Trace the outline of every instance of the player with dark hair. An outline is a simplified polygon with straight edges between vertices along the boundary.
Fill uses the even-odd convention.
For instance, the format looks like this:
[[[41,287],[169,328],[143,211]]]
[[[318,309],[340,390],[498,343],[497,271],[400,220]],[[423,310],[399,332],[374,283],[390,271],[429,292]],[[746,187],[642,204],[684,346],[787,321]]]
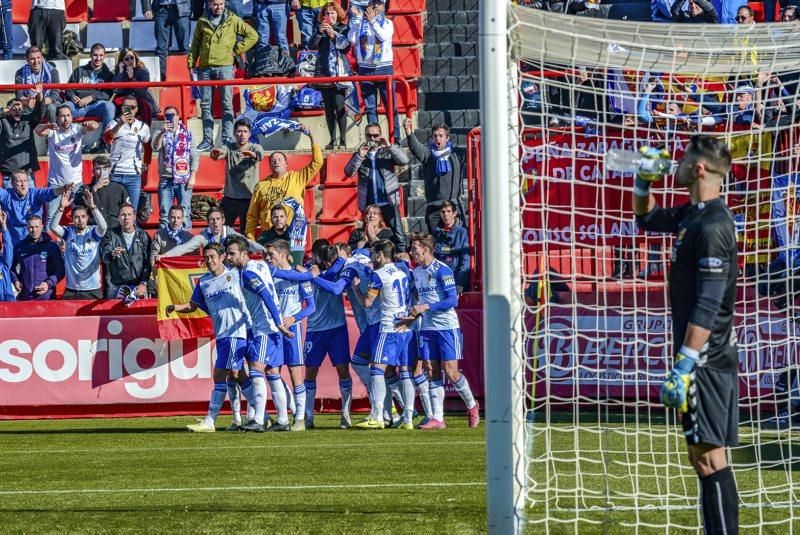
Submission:
[[[732,470],[728,465],[725,448],[738,445],[738,354],[733,322],[737,272],[737,250],[734,220],[720,195],[721,185],[731,166],[731,156],[725,142],[707,135],[692,136],[675,174],[678,184],[689,189],[690,202],[671,208],[659,208],[649,186],[660,176],[639,172],[635,182],[633,207],[639,226],[645,231],[673,233],[676,237],[672,248],[669,288],[672,316],[673,344],[677,348],[674,366],[661,388],[661,399],[665,406],[678,409],[683,415],[683,429],[688,446],[689,458],[700,480],[705,533],[713,534],[738,534],[738,494]],[[643,151],[647,158],[667,157],[653,148]]]

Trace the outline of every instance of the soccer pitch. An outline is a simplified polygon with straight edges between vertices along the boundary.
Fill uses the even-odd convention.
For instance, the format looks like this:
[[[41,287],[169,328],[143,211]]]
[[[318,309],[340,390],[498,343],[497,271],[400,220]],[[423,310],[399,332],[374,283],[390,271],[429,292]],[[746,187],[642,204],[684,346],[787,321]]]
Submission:
[[[484,428],[468,429],[465,416],[449,416],[447,430],[426,432],[389,429],[381,431],[339,430],[339,415],[317,415],[317,429],[299,433],[238,433],[191,434],[184,426],[195,421],[193,417],[0,422],[0,532],[142,532],[415,533],[424,532],[472,533],[486,530]],[[231,419],[220,417],[216,429],[224,429]]]
[[[317,429],[301,433],[252,434],[240,433],[190,434],[184,427],[193,417],[64,420],[0,422],[0,532],[149,532],[408,533],[473,533],[486,531],[484,424],[476,430],[467,428],[466,417],[448,416],[448,429],[433,432],[389,430],[375,431],[339,430],[339,415],[317,415]],[[605,447],[610,452],[605,461],[612,475],[606,484],[625,487],[631,469],[622,451],[635,449],[617,421],[604,429],[560,420],[536,429],[531,446],[533,480],[569,488],[576,481],[595,489],[604,487],[597,475]],[[632,510],[617,502],[624,510],[604,511],[602,498],[584,505],[599,507],[595,512],[582,511],[579,533],[665,533],[665,522],[671,525],[670,533],[697,533],[694,529],[674,529],[697,526],[697,510]],[[528,533],[544,533],[543,517],[550,516],[549,533],[575,533],[575,514],[567,511],[576,503],[567,497],[552,499],[547,508],[541,500],[528,507]],[[679,428],[657,424],[649,434],[638,434],[639,449],[670,451],[671,461],[681,461]],[[786,520],[788,511],[766,508],[760,520],[758,510],[742,508],[741,524],[762,525],[762,533],[786,533],[786,524],[771,530],[769,523]],[[543,454],[537,432],[553,433],[552,444],[566,461],[552,463],[548,472],[535,458]],[[640,467],[636,494],[658,494],[657,480],[665,473]],[[736,473],[740,489],[755,489],[759,484],[752,470]],[[778,466],[761,474],[767,487],[786,479]],[[679,469],[672,481],[693,484],[693,475]],[[566,460],[569,452],[580,453],[578,462]],[[222,416],[216,428],[223,429],[230,419]],[[780,457],[775,451],[760,454]],[[794,450],[785,457],[797,458]]]

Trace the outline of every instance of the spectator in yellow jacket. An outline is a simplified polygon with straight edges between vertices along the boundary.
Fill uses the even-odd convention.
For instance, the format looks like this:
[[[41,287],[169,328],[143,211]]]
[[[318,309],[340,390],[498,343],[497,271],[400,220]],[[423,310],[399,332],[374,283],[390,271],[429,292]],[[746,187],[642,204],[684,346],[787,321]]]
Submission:
[[[254,46],[258,39],[258,33],[232,11],[225,9],[225,0],[209,0],[207,9],[197,22],[188,57],[189,70],[196,69],[197,80],[230,80],[234,78],[234,57],[242,54]],[[203,141],[196,147],[199,152],[210,151],[213,145],[212,86],[200,87],[203,130]],[[233,111],[232,86],[220,86],[223,115],[222,120],[222,142],[225,144],[233,142]]]
[[[256,227],[260,226],[262,232],[268,231],[271,227],[271,210],[274,206],[282,204],[287,208],[287,218],[291,229],[294,220],[295,212],[291,205],[303,206],[304,191],[308,183],[320,170],[323,164],[323,154],[321,149],[315,141],[311,132],[307,127],[303,126],[301,131],[310,138],[312,149],[312,160],[305,168],[298,170],[288,170],[287,159],[283,152],[273,152],[268,160],[272,174],[256,185],[247,215],[245,235],[250,239],[255,239]]]

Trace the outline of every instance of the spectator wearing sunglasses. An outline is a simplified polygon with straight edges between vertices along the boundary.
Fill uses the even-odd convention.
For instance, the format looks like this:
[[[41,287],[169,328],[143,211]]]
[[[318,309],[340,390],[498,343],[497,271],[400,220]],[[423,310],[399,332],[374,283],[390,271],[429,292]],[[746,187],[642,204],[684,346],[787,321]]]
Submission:
[[[124,48],[119,54],[114,73],[113,82],[150,82],[150,73],[135,51],[130,48]],[[119,111],[123,100],[129,96],[133,96],[137,102],[137,110],[136,117],[148,125],[151,124],[153,114],[156,110],[156,105],[153,97],[148,88],[121,88],[114,91],[113,103]]]

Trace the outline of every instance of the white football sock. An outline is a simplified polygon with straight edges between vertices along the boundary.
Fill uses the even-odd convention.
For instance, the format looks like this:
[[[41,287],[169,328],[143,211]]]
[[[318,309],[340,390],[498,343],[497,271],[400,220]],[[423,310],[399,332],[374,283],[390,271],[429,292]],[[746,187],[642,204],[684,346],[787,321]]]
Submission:
[[[276,374],[277,375],[268,375],[267,380],[269,384],[272,396],[273,403],[275,406],[277,414],[277,423],[281,425],[288,425],[288,420],[287,401],[283,382],[280,375]]]

